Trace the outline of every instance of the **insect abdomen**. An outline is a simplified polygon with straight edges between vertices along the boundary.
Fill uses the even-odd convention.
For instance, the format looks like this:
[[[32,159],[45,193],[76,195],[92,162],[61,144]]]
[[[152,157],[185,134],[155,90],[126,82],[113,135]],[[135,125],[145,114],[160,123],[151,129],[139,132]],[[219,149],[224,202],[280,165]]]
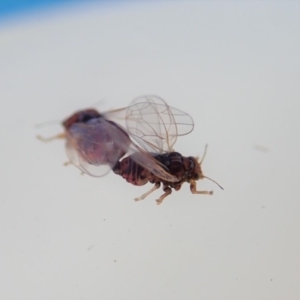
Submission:
[[[129,156],[123,159],[116,164],[113,169],[114,173],[115,173],[123,177],[126,181],[131,183],[131,184],[140,186],[145,184],[149,181],[150,177],[151,176],[149,171],[148,171],[137,163]]]

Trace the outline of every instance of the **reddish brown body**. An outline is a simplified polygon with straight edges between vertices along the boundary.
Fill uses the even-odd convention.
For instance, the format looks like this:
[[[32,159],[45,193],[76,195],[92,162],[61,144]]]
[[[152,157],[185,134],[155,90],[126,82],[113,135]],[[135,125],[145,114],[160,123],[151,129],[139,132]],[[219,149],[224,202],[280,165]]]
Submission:
[[[172,189],[179,190],[184,182],[190,183],[191,193],[211,194],[214,192],[208,191],[196,191],[196,185],[195,181],[204,177],[202,173],[200,163],[193,157],[185,157],[177,152],[169,152],[171,153],[159,154],[152,154],[159,164],[164,167],[165,171],[179,180],[175,181],[167,181],[155,175],[135,162],[132,156],[126,157],[116,164],[112,171],[121,176],[128,182],[134,185],[141,186],[149,182],[155,185],[149,192],[134,200],[142,200],[153,191],[159,188],[162,183],[163,185],[163,189],[165,193],[157,200],[158,205],[163,201],[165,197],[171,194]]]

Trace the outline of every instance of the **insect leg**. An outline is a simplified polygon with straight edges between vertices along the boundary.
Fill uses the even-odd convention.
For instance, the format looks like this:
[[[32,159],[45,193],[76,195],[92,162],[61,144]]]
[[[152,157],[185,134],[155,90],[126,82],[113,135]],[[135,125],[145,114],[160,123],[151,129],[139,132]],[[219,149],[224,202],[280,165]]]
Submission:
[[[64,166],[68,166],[73,164],[72,163],[71,161],[66,161],[67,162],[63,163]],[[82,171],[79,173],[83,176],[85,173]]]
[[[197,191],[196,188],[196,182],[194,181],[193,180],[190,184],[190,189],[193,194],[205,194],[212,195],[213,193],[213,191]]]
[[[47,142],[57,139],[64,139],[66,137],[65,133],[60,133],[60,134],[50,137],[47,138],[37,135],[36,138],[43,142]]]
[[[160,182],[157,182],[150,190],[139,197],[138,197],[133,200],[138,201],[145,199],[150,193],[151,193],[156,190],[160,187]]]
[[[179,191],[181,189],[182,183],[178,183],[180,184],[175,185],[173,188],[177,191]]]
[[[172,193],[172,191],[170,187],[166,186],[165,186],[163,190],[166,192],[164,194],[160,196],[160,198],[156,200],[158,206],[159,205],[160,205],[166,197]]]

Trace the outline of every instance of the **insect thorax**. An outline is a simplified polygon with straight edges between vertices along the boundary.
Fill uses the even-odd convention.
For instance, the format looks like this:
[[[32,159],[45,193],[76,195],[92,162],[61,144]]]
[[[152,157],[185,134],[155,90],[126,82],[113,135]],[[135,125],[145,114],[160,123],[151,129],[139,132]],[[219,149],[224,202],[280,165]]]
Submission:
[[[161,164],[165,166],[168,172],[172,175],[176,176],[179,180],[180,182],[189,181],[190,179],[194,179],[194,177],[197,177],[195,173],[199,173],[198,169],[200,168],[199,164],[194,157],[185,157],[180,154],[181,153],[175,152],[169,152],[171,153],[159,154],[158,154],[153,157],[161,163]]]
[[[70,127],[72,125],[75,123],[85,123],[92,119],[98,118],[102,116],[99,112],[93,109],[87,109],[85,110],[79,111],[75,113],[65,120],[62,123],[66,130],[67,128],[67,131]]]

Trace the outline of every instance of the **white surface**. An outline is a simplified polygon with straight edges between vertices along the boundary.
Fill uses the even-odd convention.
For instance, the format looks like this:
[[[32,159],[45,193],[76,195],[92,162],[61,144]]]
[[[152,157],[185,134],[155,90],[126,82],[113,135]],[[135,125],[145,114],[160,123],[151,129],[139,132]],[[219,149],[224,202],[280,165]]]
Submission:
[[[300,35],[299,2],[204,2],[132,4],[116,7],[88,7],[21,21],[0,28],[1,167],[0,234],[0,299],[278,299],[300,299],[300,242],[299,155]],[[196,127],[192,133],[178,141],[176,150],[186,155],[202,155],[205,143],[210,145],[203,167],[204,173],[218,181],[226,190],[221,192],[210,180],[197,183],[201,189],[215,189],[214,197],[192,195],[186,184],[180,192],[175,192],[158,208],[154,201],[162,192],[157,192],[137,204],[132,199],[148,190],[150,186],[134,187],[112,173],[101,180],[79,175],[77,168],[62,166],[66,158],[63,141],[44,144],[35,139],[36,134],[49,135],[62,131],[58,125],[35,130],[34,125],[45,121],[63,119],[78,109],[84,108],[101,99],[112,108],[127,105],[134,97],[149,93],[159,95],[172,105],[188,112],[194,117]],[[263,151],[254,145],[266,147],[268,151]]]

